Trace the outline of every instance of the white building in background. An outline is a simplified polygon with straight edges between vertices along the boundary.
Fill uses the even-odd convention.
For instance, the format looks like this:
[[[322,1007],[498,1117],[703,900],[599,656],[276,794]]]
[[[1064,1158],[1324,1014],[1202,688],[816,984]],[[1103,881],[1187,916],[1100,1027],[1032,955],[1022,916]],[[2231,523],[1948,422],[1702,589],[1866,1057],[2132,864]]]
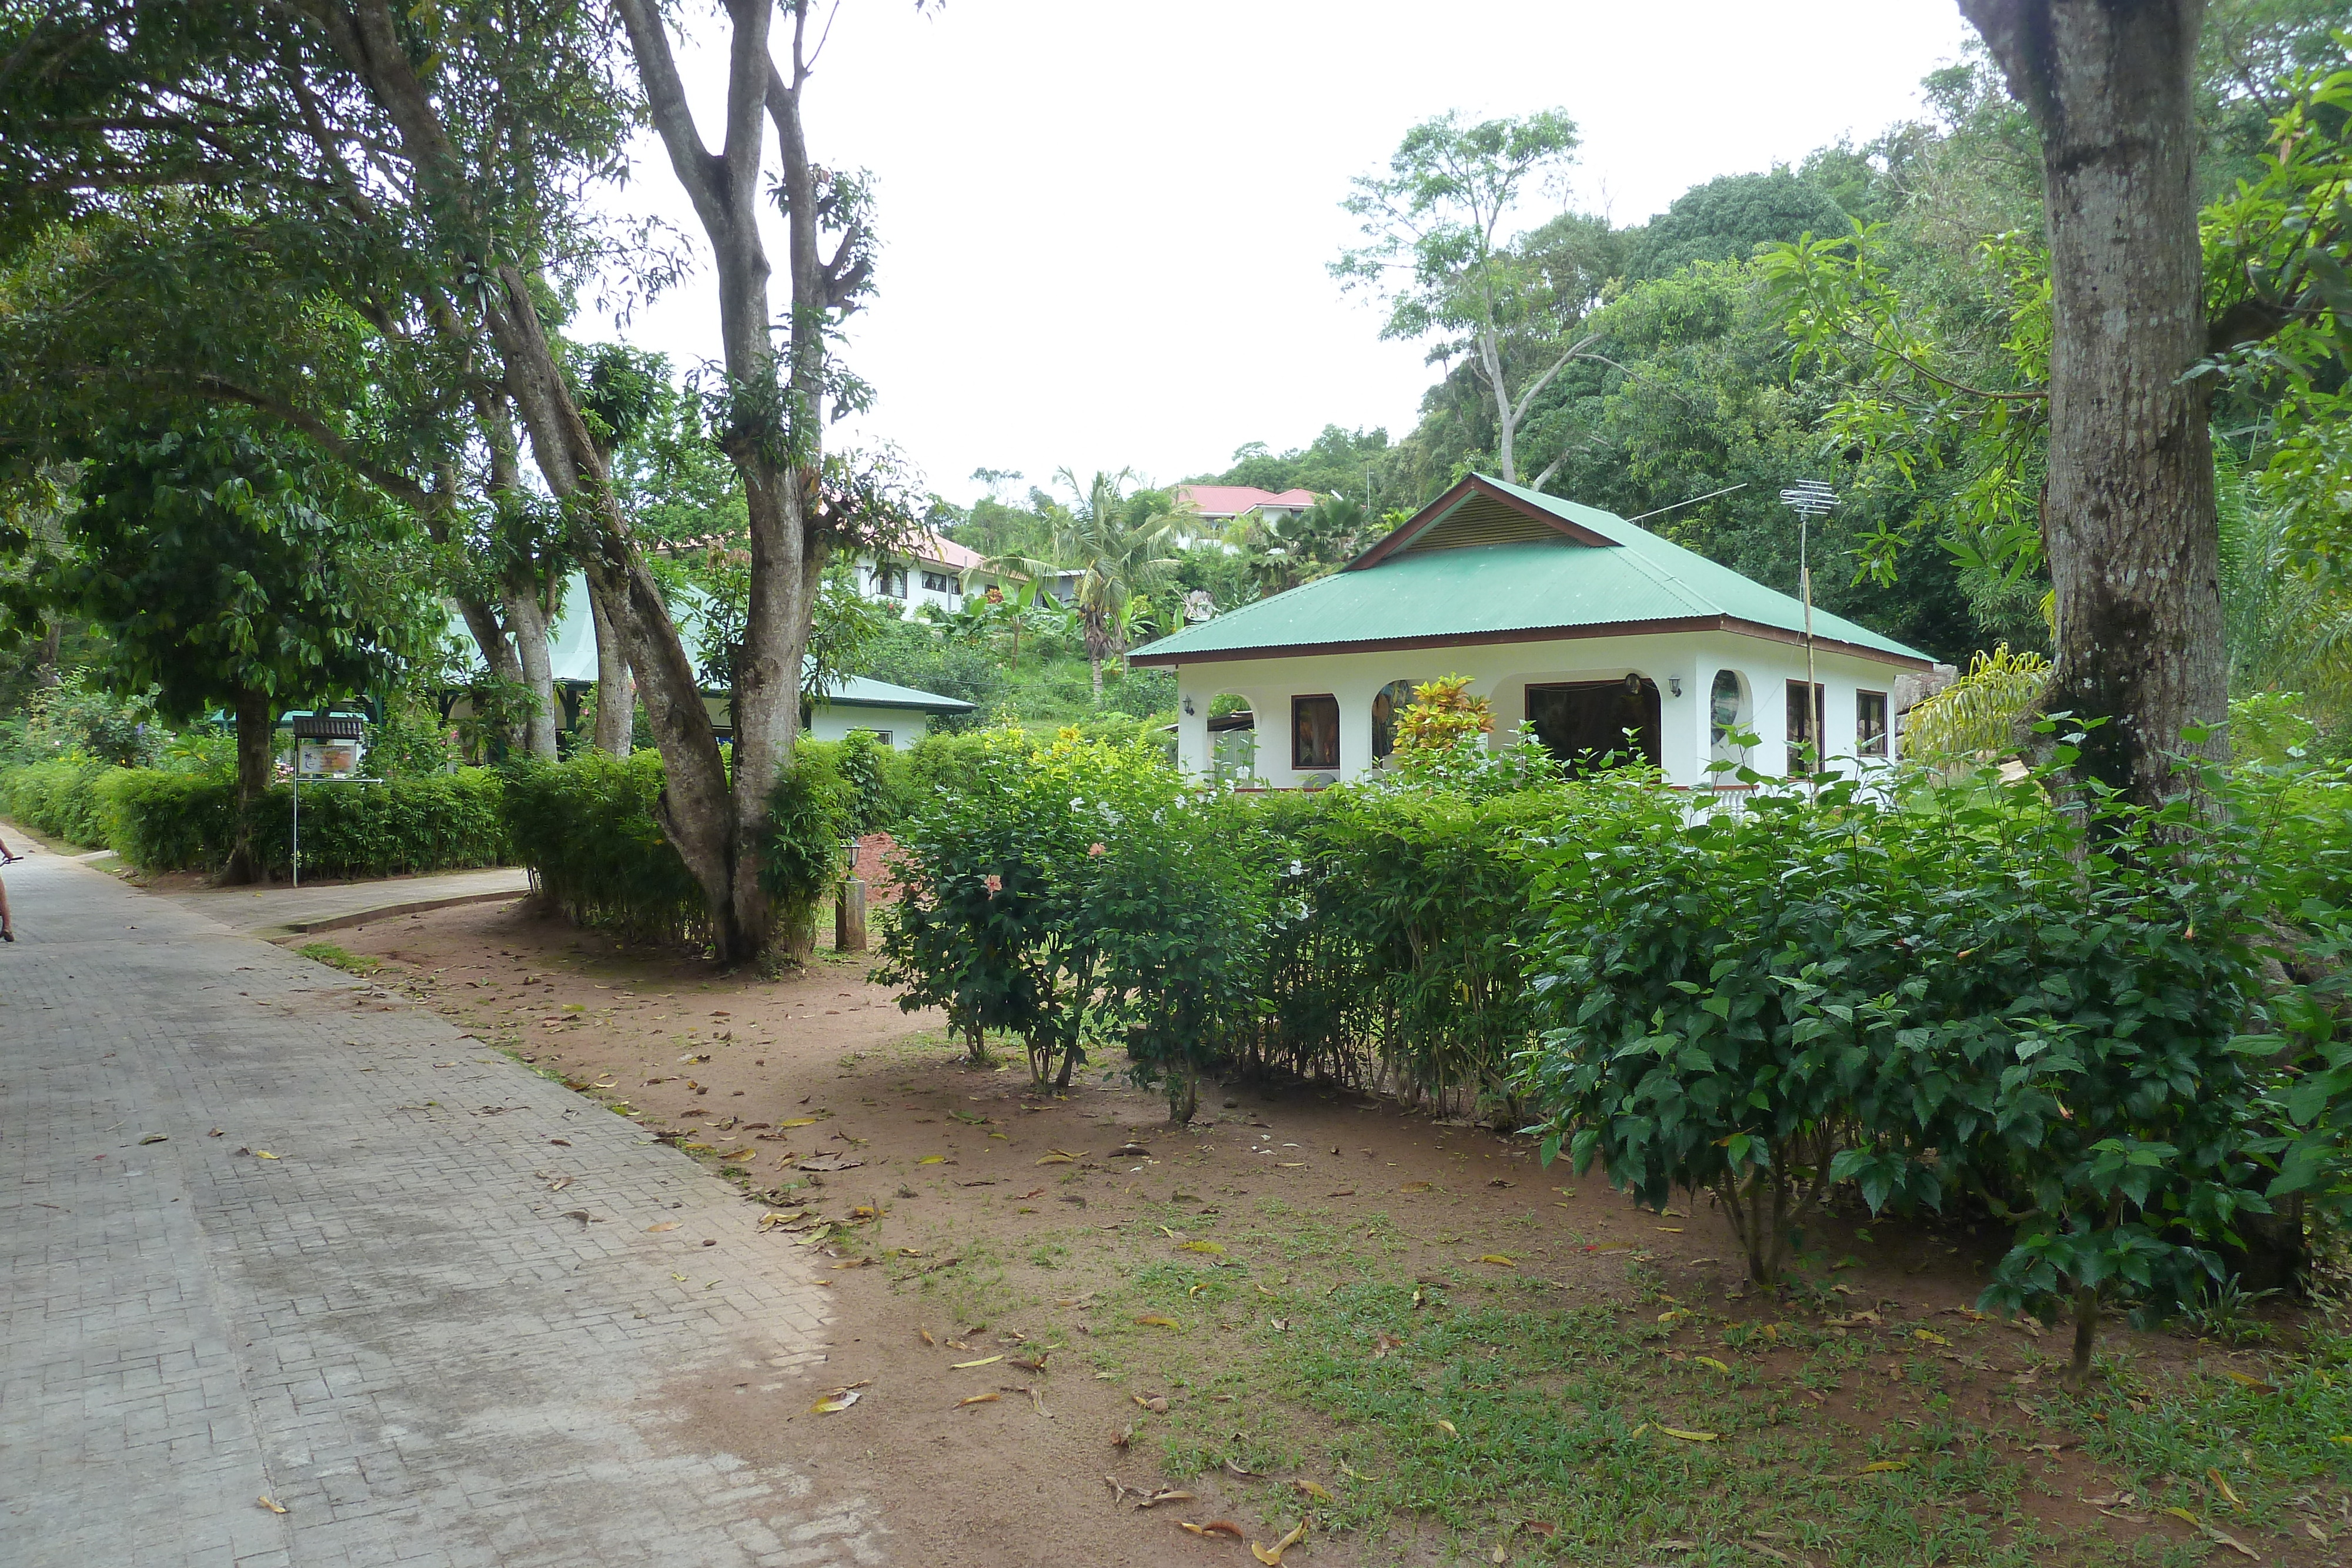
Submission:
[[[996,575],[976,570],[983,559],[975,551],[932,531],[919,535],[908,548],[884,553],[860,552],[854,566],[858,587],[871,598],[898,606],[904,618],[916,619],[926,604],[950,614],[962,608],[967,593],[977,596],[1000,581]]]
[[[1183,549],[1219,537],[1231,523],[1256,513],[1278,528],[1318,503],[1317,494],[1298,487],[1277,493],[1253,486],[1185,484],[1174,487],[1176,504],[1200,518],[1204,526],[1196,532],[1179,532],[1173,539]]]
[[[1394,718],[1419,683],[1460,674],[1494,706],[1494,745],[1529,735],[1574,765],[1632,749],[1680,789],[1719,787],[1709,762],[1727,759],[1775,777],[1798,769],[1801,748],[1818,736],[1827,766],[1843,770],[1894,753],[1897,680],[1934,671],[1930,656],[1816,608],[1811,702],[1807,702],[1804,617],[1799,601],[1614,516],[1476,475],[1461,482],[1339,572],[1177,632],[1130,653],[1131,664],[1173,669],[1179,684],[1179,763],[1200,777],[1251,777],[1272,788],[1315,788],[1364,774],[1392,750]],[[1738,734],[1754,734],[1758,746],[1737,747]]]

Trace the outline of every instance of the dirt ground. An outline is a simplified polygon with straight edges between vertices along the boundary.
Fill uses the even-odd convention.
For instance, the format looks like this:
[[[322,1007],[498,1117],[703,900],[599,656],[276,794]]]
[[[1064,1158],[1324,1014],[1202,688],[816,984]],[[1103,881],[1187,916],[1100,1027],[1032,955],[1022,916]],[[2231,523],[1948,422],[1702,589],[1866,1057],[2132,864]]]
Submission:
[[[1785,1320],[1790,1306],[1748,1296],[1730,1230],[1706,1204],[1652,1215],[1591,1176],[1541,1167],[1528,1141],[1433,1121],[1358,1095],[1306,1084],[1211,1087],[1191,1128],[1170,1128],[1163,1103],[1093,1068],[1065,1098],[1032,1092],[1024,1063],[976,1067],[945,1036],[937,1014],[902,1012],[861,959],[824,954],[803,977],[778,983],[719,976],[689,956],[630,953],[518,904],[469,905],[347,928],[332,941],[383,966],[379,977],[530,1063],[614,1104],[748,1186],[745,1225],[769,1224],[782,1258],[803,1241],[824,1255],[837,1307],[828,1382],[863,1385],[857,1404],[835,1415],[811,1411],[817,1386],[782,1406],[731,1385],[679,1388],[679,1406],[710,1439],[751,1458],[774,1455],[877,1499],[908,1563],[1247,1563],[1247,1546],[1182,1532],[1175,1520],[1232,1519],[1262,1542],[1277,1534],[1262,1478],[1165,1475],[1145,1448],[1112,1439],[1157,1418],[1148,1401],[1213,1396],[1095,1368],[1088,1351],[1114,1328],[1098,1296],[1116,1286],[1121,1239],[1164,1231],[1169,1248],[1189,1247],[1181,1217],[1283,1205],[1338,1228],[1395,1225],[1405,1249],[1363,1264],[1431,1279],[1445,1269],[1550,1281],[1560,1302],[1631,1302],[1632,1260],[1654,1269],[1666,1300],[1709,1313]],[[2030,1510],[2050,1526],[2102,1528],[2147,1552],[2195,1539],[2189,1525],[2110,1505],[2120,1483],[2079,1457],[2076,1434],[2045,1427],[2021,1402],[2063,1346],[1970,1313],[1999,1238],[1842,1220],[1816,1243],[1838,1260],[1813,1312],[1856,1333],[1953,1343],[1956,1414],[1995,1428],[2042,1462]],[[1822,1421],[1864,1436],[1913,1414],[1890,1360],[1884,1383],[1864,1377],[1817,1401]],[[2109,1330],[2146,1359],[2227,1364],[2225,1348]],[[1105,1478],[1135,1489],[1181,1486],[1196,1495],[1178,1507],[1125,1507]],[[1293,1561],[1366,1562],[1370,1547],[1324,1535]],[[1658,1347],[1671,1360],[1706,1350],[1695,1325]],[[811,1221],[854,1220],[820,1243]]]

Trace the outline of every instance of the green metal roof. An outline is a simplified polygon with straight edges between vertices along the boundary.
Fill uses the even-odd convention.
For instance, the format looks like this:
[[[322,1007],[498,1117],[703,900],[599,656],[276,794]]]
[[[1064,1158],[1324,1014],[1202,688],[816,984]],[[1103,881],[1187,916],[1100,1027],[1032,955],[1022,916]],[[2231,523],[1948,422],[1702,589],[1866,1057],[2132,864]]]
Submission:
[[[598,675],[593,624],[583,573],[574,572],[566,579],[561,610],[550,628],[550,660],[553,683],[593,685]],[[944,714],[969,712],[973,705],[966,701],[861,676],[844,677],[824,695],[824,706],[901,708]],[[702,653],[691,616],[679,621],[678,630],[688,659],[699,666]],[[450,632],[471,644],[474,641],[462,615],[453,608],[450,612]]]
[[[1131,663],[1162,664],[1399,644],[1430,645],[1717,628],[1781,638],[1803,633],[1801,602],[1609,513],[1479,476],[1464,481],[1340,572],[1233,611],[1139,649]],[[1927,667],[1931,656],[1816,607],[1812,620],[1817,639],[1866,655]],[[1414,549],[1475,504],[1484,507],[1485,523],[1462,523],[1457,538],[1502,541]],[[1492,520],[1503,513],[1536,521],[1513,538]]]

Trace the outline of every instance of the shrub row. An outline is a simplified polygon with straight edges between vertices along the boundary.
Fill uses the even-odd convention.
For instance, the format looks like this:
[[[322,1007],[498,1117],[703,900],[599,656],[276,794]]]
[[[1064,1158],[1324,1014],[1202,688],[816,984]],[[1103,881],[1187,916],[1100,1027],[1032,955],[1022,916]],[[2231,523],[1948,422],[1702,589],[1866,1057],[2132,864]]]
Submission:
[[[81,844],[110,848],[143,873],[220,869],[235,843],[238,821],[234,784],[214,778],[62,759],[0,771],[0,811],[33,830]],[[373,784],[337,784],[305,788],[301,801],[301,853],[304,874],[324,877],[372,877],[504,863],[509,855],[500,778],[488,770],[470,769]],[[294,802],[291,786],[280,784],[251,807],[255,847],[263,865],[275,876],[291,871]]]

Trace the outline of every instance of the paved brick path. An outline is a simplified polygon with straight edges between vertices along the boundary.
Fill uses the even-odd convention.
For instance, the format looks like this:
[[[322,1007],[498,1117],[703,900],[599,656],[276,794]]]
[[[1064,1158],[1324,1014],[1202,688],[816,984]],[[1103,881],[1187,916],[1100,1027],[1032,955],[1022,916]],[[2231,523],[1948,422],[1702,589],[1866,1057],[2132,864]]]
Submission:
[[[457,1034],[446,1021],[58,857],[44,854],[6,873],[22,939],[0,955],[0,1559],[15,1568],[170,1564],[303,1568],[371,1564],[688,1565],[884,1563],[889,1555],[858,1497],[714,1449],[680,1414],[684,1390],[720,1389],[783,1416],[824,1385],[824,1298],[733,1193],[631,1125]]]
[[[300,886],[200,888],[168,894],[173,901],[238,931],[275,937],[298,930],[327,930],[373,914],[440,906],[454,903],[518,896],[530,891],[529,873],[520,867],[506,867]]]

